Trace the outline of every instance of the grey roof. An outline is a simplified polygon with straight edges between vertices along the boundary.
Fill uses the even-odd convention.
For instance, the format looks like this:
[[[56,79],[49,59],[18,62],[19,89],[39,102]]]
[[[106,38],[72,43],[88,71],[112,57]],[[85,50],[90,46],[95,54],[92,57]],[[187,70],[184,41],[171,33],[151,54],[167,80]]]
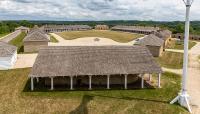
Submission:
[[[155,35],[158,36],[158,37],[163,39],[164,40],[165,40],[171,36],[172,32],[168,30],[161,30],[163,31],[156,32]]]
[[[7,57],[11,56],[17,51],[17,47],[14,46],[6,43],[4,42],[0,42],[0,57]]]
[[[155,61],[153,57],[149,51],[145,46],[52,46],[48,47],[45,47],[41,48],[34,64],[31,72],[28,77],[43,77],[66,76],[75,76],[96,75],[104,75],[125,74],[129,74],[152,73],[160,73],[162,72],[161,68]]]
[[[25,37],[23,41],[46,41],[46,42],[50,41],[48,37],[44,32],[39,29],[33,29],[33,30],[29,32],[29,34]]]
[[[87,25],[45,25],[44,28],[44,30],[53,29],[66,29],[70,30],[77,29],[91,29],[93,28]]]
[[[158,37],[153,34],[149,34],[151,35],[146,36],[142,39],[139,41],[140,46],[141,45],[148,46],[163,46],[164,42],[164,40]]]
[[[120,30],[133,31],[140,31],[151,32],[155,32],[161,29],[159,27],[155,27],[143,26],[128,26],[118,25],[113,27],[110,29],[116,30]]]

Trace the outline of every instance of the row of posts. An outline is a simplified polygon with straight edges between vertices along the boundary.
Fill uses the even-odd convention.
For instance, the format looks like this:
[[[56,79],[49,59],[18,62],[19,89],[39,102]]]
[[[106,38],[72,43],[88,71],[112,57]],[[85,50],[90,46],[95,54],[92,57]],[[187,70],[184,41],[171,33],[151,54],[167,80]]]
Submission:
[[[144,88],[144,74],[142,74],[140,75],[141,79],[141,88]],[[89,90],[93,89],[92,88],[92,77],[90,74],[89,79]],[[110,75],[107,75],[107,89],[110,89]],[[124,80],[124,89],[127,89],[127,76],[129,75],[124,75],[125,79]],[[73,90],[73,76],[71,76],[70,79],[70,90]],[[31,89],[33,92],[34,88],[34,77],[31,77]],[[53,81],[54,77],[49,78],[51,79],[51,90],[54,90],[54,85]],[[161,74],[158,74],[158,88],[160,88],[160,82]],[[151,77],[152,77],[150,73],[149,75],[149,81],[151,81]],[[37,79],[37,82],[39,82],[39,78],[35,78]]]

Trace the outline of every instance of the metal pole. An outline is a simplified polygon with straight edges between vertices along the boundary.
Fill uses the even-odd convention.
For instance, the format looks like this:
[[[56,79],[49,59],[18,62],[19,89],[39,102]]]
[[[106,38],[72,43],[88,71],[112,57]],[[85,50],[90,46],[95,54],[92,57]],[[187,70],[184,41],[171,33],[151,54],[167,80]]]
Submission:
[[[184,54],[183,69],[182,85],[181,91],[177,97],[170,102],[170,104],[172,104],[176,102],[177,100],[178,102],[181,106],[185,107],[190,111],[188,112],[192,113],[191,106],[190,108],[189,101],[189,94],[188,96],[186,87],[187,83],[185,82],[187,82],[188,68],[188,50],[189,34],[190,20],[189,15],[190,17],[190,8],[192,4],[193,0],[189,0],[185,1],[183,0],[186,6],[186,11],[185,26],[185,30],[184,45]]]
[[[186,92],[187,91],[186,88],[186,83],[188,71],[188,48],[189,34],[189,29],[190,23],[189,19],[190,13],[190,6],[191,8],[190,0],[187,0],[186,7],[186,15],[185,28],[185,32],[184,47],[184,56],[183,67],[183,71],[182,86],[182,92]]]

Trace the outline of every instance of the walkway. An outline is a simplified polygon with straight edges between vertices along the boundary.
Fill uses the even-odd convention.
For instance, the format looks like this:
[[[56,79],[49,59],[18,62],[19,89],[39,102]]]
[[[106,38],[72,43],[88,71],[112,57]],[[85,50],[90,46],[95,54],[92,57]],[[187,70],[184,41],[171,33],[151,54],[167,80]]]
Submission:
[[[18,36],[21,32],[20,30],[16,31],[15,31],[7,35],[0,39],[0,41],[6,42],[7,43]]]
[[[189,74],[188,79],[187,88],[191,98],[191,103],[192,105],[196,105],[198,107],[194,110],[195,114],[200,114],[200,65],[198,61],[198,57],[200,54],[200,42],[198,42],[197,45],[194,46],[189,52],[189,61],[188,76]]]
[[[13,68],[13,69],[22,68],[32,67],[34,63],[37,56],[37,54],[18,54],[17,56],[17,60]]]
[[[162,70],[167,72],[171,72],[177,74],[182,75],[182,69],[173,69],[162,67]]]
[[[115,41],[108,38],[93,37],[89,37],[79,38],[72,40],[66,40],[61,37],[58,35],[54,33],[51,33],[51,35],[52,35],[60,42],[56,43],[49,43],[49,46],[97,46],[112,45],[123,45],[128,46],[126,45],[132,46],[135,42],[136,41],[132,41],[127,43],[120,43]]]
[[[165,51],[176,52],[180,53],[184,53],[184,50],[171,49],[165,49]]]

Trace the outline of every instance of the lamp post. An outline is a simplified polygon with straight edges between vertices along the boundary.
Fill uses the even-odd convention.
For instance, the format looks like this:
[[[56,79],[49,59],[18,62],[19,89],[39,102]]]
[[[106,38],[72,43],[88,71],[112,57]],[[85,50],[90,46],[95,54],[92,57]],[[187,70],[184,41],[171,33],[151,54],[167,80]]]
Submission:
[[[192,113],[192,111],[189,104],[189,99],[188,101],[189,96],[187,92],[186,85],[187,80],[188,68],[188,48],[189,34],[190,20],[189,16],[190,18],[190,8],[193,2],[193,0],[183,0],[186,6],[186,11],[185,30],[184,45],[184,54],[183,69],[182,84],[182,86],[181,91],[177,97],[170,102],[170,104],[172,104],[178,101],[178,102],[181,106],[185,107],[190,111],[188,112]]]

